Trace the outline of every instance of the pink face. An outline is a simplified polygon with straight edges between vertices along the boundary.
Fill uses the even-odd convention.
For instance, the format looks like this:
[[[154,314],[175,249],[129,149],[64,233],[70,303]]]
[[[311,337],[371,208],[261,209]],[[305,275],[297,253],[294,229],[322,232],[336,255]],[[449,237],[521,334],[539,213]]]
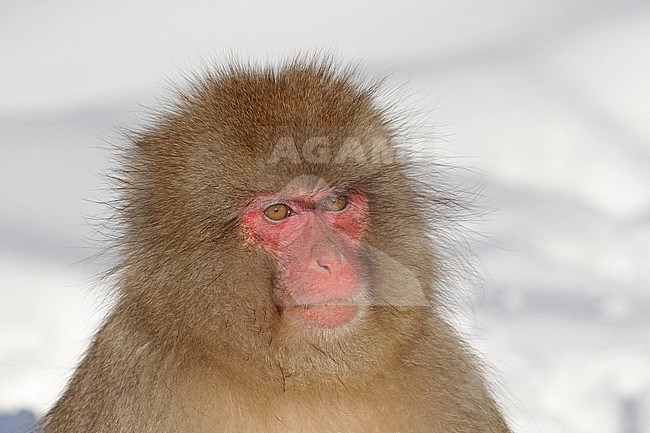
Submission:
[[[271,253],[275,258],[280,283],[276,294],[281,301],[282,313],[285,318],[322,327],[336,327],[350,322],[359,312],[359,301],[362,297],[364,273],[360,260],[361,239],[368,216],[368,205],[364,193],[336,194],[324,192],[310,195],[299,193],[293,195],[261,196],[254,199],[244,210],[242,217],[243,230],[250,241]]]

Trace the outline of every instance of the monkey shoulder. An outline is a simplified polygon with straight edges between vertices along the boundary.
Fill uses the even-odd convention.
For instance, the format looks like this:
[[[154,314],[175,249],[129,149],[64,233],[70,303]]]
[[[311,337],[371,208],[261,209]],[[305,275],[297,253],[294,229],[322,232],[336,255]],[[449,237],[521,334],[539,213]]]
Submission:
[[[71,433],[76,432],[113,433],[170,431],[165,425],[171,418],[169,408],[183,381],[177,361],[169,354],[165,354],[153,343],[150,335],[127,319],[114,312],[106,321],[96,335],[61,397],[50,411],[43,417],[42,428],[43,433]]]

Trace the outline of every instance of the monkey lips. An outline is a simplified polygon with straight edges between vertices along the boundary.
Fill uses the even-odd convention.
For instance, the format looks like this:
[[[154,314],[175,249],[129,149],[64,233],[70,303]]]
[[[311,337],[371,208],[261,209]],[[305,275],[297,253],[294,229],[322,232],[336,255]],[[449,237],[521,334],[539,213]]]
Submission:
[[[302,323],[314,325],[326,328],[331,328],[344,325],[352,321],[356,316],[360,308],[355,303],[328,303],[326,304],[302,305],[286,307],[281,312],[289,318],[297,320]]]

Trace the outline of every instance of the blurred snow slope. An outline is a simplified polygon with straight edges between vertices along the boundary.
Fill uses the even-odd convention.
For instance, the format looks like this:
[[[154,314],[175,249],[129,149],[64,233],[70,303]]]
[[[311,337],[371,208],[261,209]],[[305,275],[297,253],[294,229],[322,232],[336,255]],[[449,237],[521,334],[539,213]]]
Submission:
[[[486,184],[484,206],[495,211],[474,227],[488,237],[474,245],[488,279],[483,295],[474,299],[475,318],[469,312],[461,322],[477,348],[487,355],[504,390],[501,398],[517,431],[590,433],[650,431],[650,102],[650,6],[649,2],[593,1],[546,2],[529,0],[504,2],[430,1],[354,3],[244,2],[217,5],[212,2],[113,2],[104,5],[88,2],[31,3],[4,1],[0,7],[0,367],[0,411],[24,407],[43,412],[58,395],[103,314],[104,288],[93,286],[95,267],[75,264],[97,250],[84,239],[93,235],[84,216],[95,217],[105,210],[88,200],[107,197],[100,177],[107,167],[106,141],[117,140],[113,128],[143,117],[135,101],[153,105],[152,94],[162,94],[163,77],[176,77],[202,63],[199,57],[222,56],[230,50],[253,58],[274,60],[300,49],[333,48],[344,58],[360,59],[370,73],[393,71],[392,83],[407,82],[415,106],[428,110],[427,119],[438,124],[435,152],[476,171],[463,174],[461,182]]]

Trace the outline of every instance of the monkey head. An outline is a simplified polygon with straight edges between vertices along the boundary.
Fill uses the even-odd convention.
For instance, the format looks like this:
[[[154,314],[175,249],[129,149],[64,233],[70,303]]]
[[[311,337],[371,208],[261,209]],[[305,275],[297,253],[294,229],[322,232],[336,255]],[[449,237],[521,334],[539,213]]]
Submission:
[[[239,353],[241,361],[315,374],[326,373],[340,351],[353,352],[346,359],[358,377],[373,364],[395,356],[427,319],[434,295],[430,285],[439,263],[427,239],[429,205],[408,173],[410,159],[396,150],[396,129],[374,99],[375,86],[361,86],[350,72],[339,71],[325,62],[297,62],[276,68],[254,70],[235,66],[208,74],[180,96],[170,109],[158,116],[154,125],[133,136],[134,145],[126,149],[121,179],[122,215],[126,229],[119,242],[123,250],[120,299],[147,312],[139,319],[145,328],[169,341],[200,346],[207,357],[219,359],[220,353]],[[342,375],[341,365],[331,369]]]

